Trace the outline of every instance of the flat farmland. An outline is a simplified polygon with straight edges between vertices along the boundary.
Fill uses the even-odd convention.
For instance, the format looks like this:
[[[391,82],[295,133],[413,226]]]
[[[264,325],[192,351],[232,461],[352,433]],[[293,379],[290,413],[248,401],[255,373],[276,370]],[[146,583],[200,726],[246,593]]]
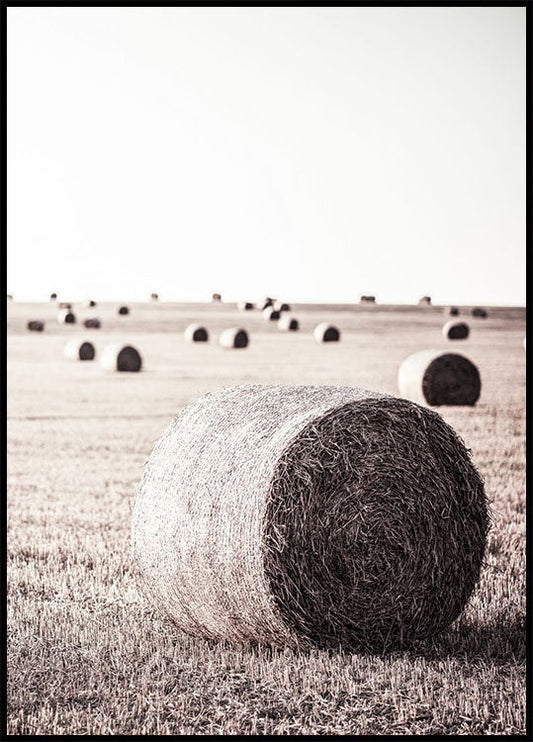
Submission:
[[[440,330],[449,318],[441,307],[338,305],[294,305],[291,312],[301,323],[299,332],[282,332],[257,311],[238,311],[234,304],[133,303],[128,316],[117,316],[118,303],[105,303],[89,309],[75,303],[76,325],[59,325],[56,305],[12,302],[7,306],[8,458],[8,733],[13,734],[123,735],[134,734],[499,734],[525,734],[525,368],[525,309],[490,306],[487,319],[471,318],[468,307],[460,309],[471,330],[468,340],[447,341]],[[174,416],[196,397],[224,386],[243,384],[340,384],[398,394],[397,375],[400,362],[412,352],[432,348],[464,353],[480,368],[482,394],[475,407],[439,407],[438,411],[463,439],[484,479],[493,516],[481,581],[464,613],[445,633],[402,652],[378,655],[325,651],[298,652],[262,646],[209,642],[182,635],[147,601],[137,586],[129,548],[131,513],[136,489],[153,445]],[[110,341],[134,345],[143,357],[143,370],[137,374],[109,373],[99,366],[98,355]],[[95,362],[68,362],[63,353],[66,342],[72,337],[94,341],[98,353]],[[225,350],[218,345],[219,332],[228,327],[246,327],[251,338],[248,349]],[[311,330],[325,320],[341,329],[340,343],[317,344]],[[187,344],[182,331],[193,321],[204,325],[211,334],[209,343]],[[28,332],[25,323],[32,318],[46,321],[44,333]],[[100,316],[102,329],[85,329],[83,318]]]

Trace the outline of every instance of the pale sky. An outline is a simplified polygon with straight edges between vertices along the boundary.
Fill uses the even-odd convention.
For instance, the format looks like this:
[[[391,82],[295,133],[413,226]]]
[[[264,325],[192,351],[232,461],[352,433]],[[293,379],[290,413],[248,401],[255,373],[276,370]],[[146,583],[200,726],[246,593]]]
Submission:
[[[361,294],[374,294],[380,302],[415,302],[426,293],[437,303],[525,304],[526,203],[525,116],[526,100],[525,7],[312,8],[7,8],[8,16],[8,241],[7,290],[20,300],[43,300],[53,291],[69,299],[144,300],[155,290],[162,300],[203,300],[217,290],[227,299],[253,299],[266,294],[293,301],[357,301]]]

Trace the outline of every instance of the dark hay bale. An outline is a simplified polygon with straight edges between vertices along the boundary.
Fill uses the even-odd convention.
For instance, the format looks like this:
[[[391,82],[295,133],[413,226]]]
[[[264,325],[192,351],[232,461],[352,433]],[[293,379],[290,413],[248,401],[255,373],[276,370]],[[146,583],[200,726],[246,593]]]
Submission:
[[[419,305],[430,305],[431,303],[431,297],[427,296],[423,296],[419,301]]]
[[[90,342],[73,339],[66,344],[64,351],[66,357],[71,360],[89,361],[94,360],[96,353],[95,346]]]
[[[97,305],[96,301],[92,300],[88,300],[86,303],[86,305],[88,308],[92,308],[96,306]]]
[[[129,307],[124,305],[119,307],[118,312],[119,315],[128,315],[130,312]]]
[[[7,294],[7,301],[12,301],[13,299],[13,295],[9,294]]]
[[[263,310],[263,318],[267,321],[276,321],[280,319],[280,315],[281,313],[272,306]]]
[[[399,391],[402,396],[419,403],[426,403],[430,405],[474,405],[478,400],[481,389],[481,382],[478,369],[470,360],[460,354],[443,352],[438,350],[428,350],[415,353],[404,360],[399,369],[398,378]]]
[[[285,312],[290,311],[290,305],[286,303],[277,301],[274,304],[274,309],[280,312]]]
[[[461,313],[460,312],[459,308],[455,306],[452,306],[447,308],[447,313],[451,316],[457,316]]]
[[[27,322],[27,328],[29,331],[40,332],[44,331],[45,327],[45,323],[43,321],[39,320],[32,320]]]
[[[87,328],[99,329],[101,327],[101,323],[99,318],[93,317],[94,318],[89,318],[85,319],[83,324]]]
[[[237,304],[239,310],[244,311],[253,310],[255,307],[254,303],[246,301],[242,301]]]
[[[369,295],[362,295],[360,298],[360,303],[375,303],[376,299],[375,300],[375,296]]]
[[[64,309],[58,313],[58,322],[61,324],[76,324],[76,317],[74,313],[68,309]]]
[[[314,332],[314,336],[318,343],[328,342],[335,342],[340,340],[340,330],[336,327],[326,322],[323,322],[316,326]]]
[[[479,307],[475,307],[471,309],[471,314],[473,317],[482,318],[487,318],[488,314],[487,310],[483,308]]]
[[[147,462],[133,507],[132,550],[139,577],[150,600],[183,631],[208,639],[243,640],[297,648],[341,646],[380,652],[432,637],[447,627],[464,608],[479,578],[488,527],[487,503],[482,482],[462,441],[437,412],[401,399],[349,387],[247,386],[224,389],[196,400],[175,418],[156,444]]]
[[[241,328],[230,328],[223,331],[220,336],[219,341],[220,345],[225,348],[246,348],[249,343],[249,337],[247,331]]]
[[[299,323],[296,318],[286,314],[283,314],[278,321],[278,329],[285,331],[297,331],[299,328]]]
[[[184,334],[185,338],[188,342],[206,342],[209,340],[209,336],[208,332],[206,328],[198,324],[190,324],[186,329]]]
[[[57,300],[58,296],[57,293],[53,292],[54,293],[51,293],[49,298],[51,301],[56,300]]]
[[[267,297],[260,302],[259,303],[259,308],[263,311],[268,308],[274,306],[274,302],[275,300],[269,297]]]
[[[220,294],[218,293],[213,293],[212,296],[212,301],[215,302],[221,302],[222,300],[222,298]]]
[[[442,329],[444,337],[448,339],[466,339],[469,334],[469,327],[467,323],[463,322],[449,321],[444,325]]]
[[[151,296],[151,301],[153,302],[157,302],[159,299],[159,297],[157,293],[152,293]]]
[[[142,367],[142,359],[140,354],[136,348],[128,345],[114,344],[110,344],[104,348],[101,358],[101,364],[103,368],[110,371],[131,372],[139,372]]]

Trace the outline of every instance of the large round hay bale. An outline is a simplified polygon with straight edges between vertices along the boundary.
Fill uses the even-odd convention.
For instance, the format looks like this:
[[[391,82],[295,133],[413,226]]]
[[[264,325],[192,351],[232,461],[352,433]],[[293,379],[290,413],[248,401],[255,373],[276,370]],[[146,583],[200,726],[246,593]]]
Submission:
[[[124,305],[123,305],[118,308],[118,314],[123,316],[128,315],[129,315],[130,311],[128,306]]]
[[[453,316],[458,316],[460,313],[460,311],[458,307],[454,306],[449,306],[451,307],[448,307],[446,311],[447,311],[448,315]]]
[[[106,345],[101,355],[101,364],[104,369],[109,371],[130,372],[139,372],[142,367],[142,359],[138,350],[132,346],[128,345],[123,345],[119,343]]]
[[[479,307],[473,307],[471,310],[471,314],[473,317],[480,318],[487,318],[488,314],[487,310],[483,308]]]
[[[95,317],[90,317],[92,318],[86,318],[83,323],[86,328],[98,329],[101,327],[101,323],[99,318]]]
[[[317,342],[321,343],[326,342],[335,342],[340,340],[340,331],[337,327],[326,322],[323,322],[316,326],[314,330],[314,336]]]
[[[278,301],[274,302],[274,309],[280,312],[287,312],[291,309],[290,305],[284,302],[283,302]]]
[[[360,303],[375,303],[376,301],[375,296],[371,295],[362,295],[360,298]]]
[[[263,309],[263,318],[267,321],[276,321],[280,319],[280,315],[281,313],[272,306]]]
[[[242,328],[228,328],[221,333],[219,340],[220,345],[225,348],[246,348],[249,343],[249,337],[247,332]]]
[[[32,320],[27,322],[27,327],[28,331],[39,332],[40,332],[44,331],[45,327],[45,323],[43,321],[39,320]]]
[[[66,344],[64,351],[66,357],[70,360],[90,361],[95,359],[96,354],[96,349],[92,342],[73,339]]]
[[[74,313],[69,309],[62,309],[58,315],[58,322],[61,324],[76,324],[76,317]]]
[[[238,302],[237,306],[240,311],[246,311],[253,310],[255,307],[254,303],[246,301],[240,301],[242,302]]]
[[[209,339],[209,335],[207,329],[199,324],[190,324],[186,329],[184,334],[185,338],[188,342],[207,342]]]
[[[293,647],[349,647],[380,651],[431,637],[448,626],[461,613],[480,575],[488,525],[487,507],[483,484],[462,441],[435,411],[390,396],[349,387],[247,386],[224,389],[196,400],[175,418],[151,452],[134,502],[131,547],[139,576],[149,598],[183,631],[208,639],[247,640]]]
[[[418,303],[420,305],[431,305],[431,297],[429,296],[424,296],[422,297],[421,297]]]
[[[283,331],[297,331],[299,328],[299,324],[298,320],[294,317],[290,315],[286,314],[282,314],[278,322],[278,328]]]
[[[474,405],[478,400],[481,389],[481,382],[478,369],[469,359],[460,354],[443,352],[439,350],[423,350],[415,353],[405,359],[399,368],[398,377],[399,392],[402,396],[413,401],[436,406],[441,405]]]
[[[443,326],[442,330],[444,337],[451,340],[460,339],[466,339],[469,335],[469,325],[465,322],[449,321]]]

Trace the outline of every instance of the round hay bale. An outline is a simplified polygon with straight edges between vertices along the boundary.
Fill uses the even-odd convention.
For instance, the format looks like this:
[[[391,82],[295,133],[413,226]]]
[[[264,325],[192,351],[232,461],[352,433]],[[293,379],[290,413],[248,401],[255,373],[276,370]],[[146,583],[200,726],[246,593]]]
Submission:
[[[105,347],[101,356],[101,364],[104,369],[109,371],[130,372],[139,372],[142,367],[142,359],[140,354],[137,349],[132,346],[117,344],[110,344]]]
[[[68,310],[72,309],[72,303],[68,302],[60,302],[58,306],[59,306],[60,309],[68,309]]]
[[[362,295],[360,298],[360,303],[375,303],[376,299],[375,300],[375,296],[369,295]]]
[[[469,335],[469,327],[467,323],[463,322],[449,321],[443,326],[442,330],[444,337],[451,340],[456,339],[466,339]]]
[[[398,377],[399,392],[402,396],[413,401],[436,406],[441,405],[474,405],[478,400],[481,389],[481,382],[478,369],[469,359],[460,354],[443,352],[439,350],[428,350],[415,353],[405,359],[399,368]]]
[[[421,297],[418,303],[420,305],[430,305],[431,303],[431,297],[429,296],[425,296]]]
[[[151,293],[151,301],[153,302],[157,302],[159,299],[159,297],[157,293]]]
[[[128,306],[123,305],[118,308],[118,314],[123,316],[128,315],[129,315],[130,311]]]
[[[58,322],[61,324],[76,324],[76,317],[74,313],[68,309],[64,309],[59,312],[58,317]]]
[[[92,300],[89,300],[87,303],[87,307],[92,308],[96,306],[97,305],[96,301]]]
[[[221,302],[222,300],[221,294],[217,293],[213,293],[212,296],[212,301],[215,302]]]
[[[291,310],[290,305],[284,302],[275,301],[274,305],[274,309],[280,312],[286,312]]]
[[[272,306],[263,310],[263,318],[267,321],[277,321],[280,319],[281,313]]]
[[[335,342],[340,340],[340,330],[335,326],[331,325],[327,322],[323,322],[316,326],[314,330],[314,336],[317,342],[321,343],[326,342]]]
[[[83,323],[86,328],[100,329],[101,325],[100,319],[96,317],[91,317],[93,318],[86,318]]]
[[[452,307],[448,307],[447,310],[448,315],[453,316],[457,316],[461,313],[460,312],[459,308],[455,306],[450,306]]]
[[[473,317],[482,318],[487,318],[488,314],[488,312],[483,308],[479,307],[475,307],[471,309],[471,314]]]
[[[246,348],[249,343],[249,337],[247,331],[241,328],[228,328],[221,333],[219,340],[220,345],[225,348]]]
[[[208,332],[206,328],[198,324],[190,324],[186,329],[184,334],[185,338],[188,342],[206,342],[209,340],[209,336]]]
[[[13,299],[13,295],[11,294],[7,294],[7,301],[12,301]]]
[[[240,301],[242,302],[238,302],[238,308],[240,311],[244,311],[253,310],[255,307],[254,303],[246,301]]]
[[[57,293],[53,292],[54,293],[51,293],[49,298],[51,302],[52,301],[57,300],[58,296]]]
[[[299,324],[298,320],[294,317],[287,314],[283,314],[278,321],[278,328],[283,331],[297,331],[299,328]]]
[[[70,360],[90,361],[95,359],[96,351],[94,344],[88,341],[82,341],[78,339],[71,339],[66,345],[64,351],[66,357]]]
[[[482,482],[462,441],[437,412],[391,396],[349,387],[245,386],[219,390],[194,401],[173,420],[154,448],[145,467],[133,508],[132,550],[140,580],[149,598],[184,632],[209,639],[244,640],[298,648],[343,646],[379,652],[433,636],[447,627],[462,612],[480,575],[488,525],[487,504]]]
[[[45,323],[43,321],[39,320],[32,320],[27,322],[27,329],[30,331],[36,332],[40,332],[44,331],[45,327]]]

